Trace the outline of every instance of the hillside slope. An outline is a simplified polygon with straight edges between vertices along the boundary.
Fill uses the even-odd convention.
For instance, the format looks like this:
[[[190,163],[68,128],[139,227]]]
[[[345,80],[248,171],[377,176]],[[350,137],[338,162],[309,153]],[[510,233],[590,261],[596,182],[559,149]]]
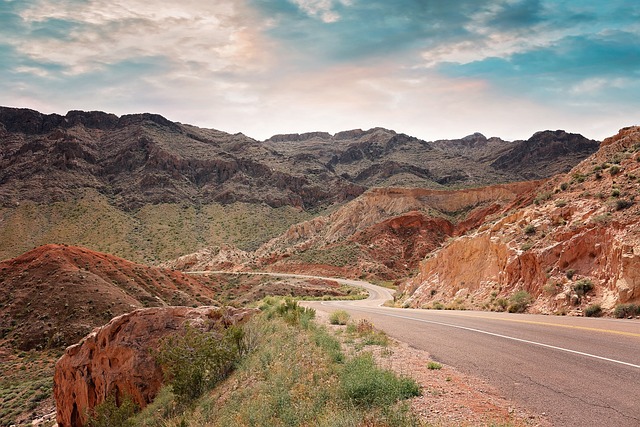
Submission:
[[[113,317],[143,307],[175,305],[214,305],[216,296],[214,287],[207,286],[201,281],[179,272],[156,268],[134,263],[123,259],[83,248],[59,245],[47,245],[32,250],[19,257],[1,262],[0,267],[0,328],[2,339],[7,339],[21,349],[56,347],[72,344],[88,333],[94,327],[107,322]]]
[[[454,239],[421,263],[419,274],[405,283],[401,289],[404,305],[412,307],[431,307],[446,304],[455,307],[478,308],[500,310],[506,307],[505,300],[521,289],[527,292],[535,299],[530,310],[545,313],[582,313],[586,307],[598,305],[605,311],[610,311],[618,304],[640,302],[640,207],[636,202],[640,186],[640,127],[623,128],[616,136],[604,140],[598,152],[583,161],[565,175],[558,175],[540,187],[533,202],[502,217],[488,221],[476,231]]]
[[[488,217],[494,217],[527,198],[541,182],[523,182],[464,190],[445,191],[422,189],[385,188],[373,189],[331,213],[292,226],[283,234],[269,241],[253,252],[238,251],[231,248],[219,250],[203,250],[164,264],[169,267],[185,270],[241,269],[251,267],[281,271],[348,276],[360,276],[390,280],[405,277],[417,268],[419,261],[450,237],[462,234],[478,226]]]

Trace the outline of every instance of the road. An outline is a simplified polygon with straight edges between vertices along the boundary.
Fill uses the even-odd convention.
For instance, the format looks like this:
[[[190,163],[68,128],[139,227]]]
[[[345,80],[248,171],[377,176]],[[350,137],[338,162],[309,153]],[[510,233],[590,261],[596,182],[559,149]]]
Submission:
[[[365,318],[394,338],[426,351],[437,361],[455,367],[461,371],[484,379],[499,389],[507,398],[520,404],[539,414],[545,413],[555,426],[593,426],[640,427],[640,323],[636,320],[567,317],[485,312],[397,309],[380,306],[387,300],[392,298],[391,290],[360,281],[341,279],[331,279],[347,284],[365,287],[370,293],[369,299],[357,301],[329,301],[308,303],[316,309],[329,312],[338,309],[348,310],[354,318]],[[281,275],[293,277],[313,277],[296,275]]]

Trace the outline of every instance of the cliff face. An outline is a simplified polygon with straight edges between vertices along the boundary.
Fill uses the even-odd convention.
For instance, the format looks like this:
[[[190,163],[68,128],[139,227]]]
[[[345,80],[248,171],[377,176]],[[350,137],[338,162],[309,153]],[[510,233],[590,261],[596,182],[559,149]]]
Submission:
[[[623,129],[619,134],[604,141],[600,150],[566,174],[555,177],[539,188],[532,202],[501,218],[487,222],[472,233],[453,240],[421,263],[419,273],[402,286],[404,304],[413,307],[431,307],[435,303],[445,303],[477,308],[499,309],[498,298],[507,298],[517,290],[525,290],[537,299],[531,310],[549,313],[581,312],[587,305],[600,304],[604,310],[611,310],[616,304],[640,301],[640,209],[635,200],[639,190],[640,162],[640,127]],[[594,289],[584,290],[585,283],[590,283]]]
[[[187,324],[198,329],[211,331],[218,327],[225,327],[240,322],[251,314],[251,310],[241,310],[230,308],[206,307],[193,308],[185,307],[165,307],[159,308],[140,309],[113,319],[107,324],[94,330],[81,341],[67,349],[56,365],[54,379],[54,394],[56,405],[58,427],[81,427],[87,424],[87,416],[95,406],[105,401],[110,395],[115,394],[116,402],[121,402],[125,396],[131,398],[136,405],[143,408],[153,400],[163,383],[163,373],[151,350],[157,350],[161,339],[166,336],[177,333]]]

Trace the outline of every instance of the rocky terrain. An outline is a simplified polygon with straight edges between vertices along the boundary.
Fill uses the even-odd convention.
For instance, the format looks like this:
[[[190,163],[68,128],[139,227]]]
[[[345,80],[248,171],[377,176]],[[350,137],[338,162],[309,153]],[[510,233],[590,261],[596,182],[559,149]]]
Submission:
[[[158,263],[209,246],[233,246],[250,252],[295,224],[353,199],[372,187],[389,186],[438,188],[465,187],[543,178],[567,169],[597,149],[598,142],[561,131],[538,132],[528,140],[511,142],[476,134],[458,140],[429,142],[381,128],[347,131],[331,135],[323,132],[275,136],[265,141],[169,121],[161,116],[150,114],[116,116],[108,113],[72,111],[64,115],[47,115],[31,110],[0,107],[0,260],[16,256],[33,247],[53,242],[85,246],[139,262]]]
[[[537,189],[530,203],[504,215],[487,221],[477,229],[448,242],[421,263],[419,273],[401,286],[404,306],[441,308],[446,305],[455,308],[477,308],[499,310],[507,309],[507,299],[518,291],[525,291],[532,297],[530,311],[545,313],[598,315],[612,312],[618,304],[640,302],[640,229],[638,225],[640,210],[636,200],[640,186],[640,127],[624,128],[615,136],[605,140],[598,152],[581,162],[568,173],[556,176]]]
[[[417,268],[419,263],[426,255],[440,246],[446,239],[463,234],[483,223],[487,218],[496,216],[527,198],[540,183],[533,181],[463,190],[451,191],[420,189],[386,188],[373,189],[329,214],[290,227],[286,232],[263,245],[253,253],[229,249],[203,250],[164,264],[164,266],[182,270],[239,270],[254,268],[280,271],[357,277],[361,276],[373,279],[393,280],[405,277]]]

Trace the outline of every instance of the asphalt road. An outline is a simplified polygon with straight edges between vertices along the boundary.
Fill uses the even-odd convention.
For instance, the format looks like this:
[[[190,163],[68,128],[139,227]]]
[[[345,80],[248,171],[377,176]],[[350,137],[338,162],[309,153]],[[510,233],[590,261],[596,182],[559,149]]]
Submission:
[[[308,304],[319,310],[330,312],[336,309],[348,310],[354,318],[365,318],[394,338],[431,353],[432,359],[455,367],[461,371],[482,378],[499,389],[506,397],[539,414],[545,413],[555,426],[593,426],[640,427],[640,321],[634,320],[566,317],[485,312],[400,309],[381,307],[384,301],[393,298],[390,290],[359,281],[338,279],[331,279],[367,288],[371,294],[367,300],[313,302]]]

